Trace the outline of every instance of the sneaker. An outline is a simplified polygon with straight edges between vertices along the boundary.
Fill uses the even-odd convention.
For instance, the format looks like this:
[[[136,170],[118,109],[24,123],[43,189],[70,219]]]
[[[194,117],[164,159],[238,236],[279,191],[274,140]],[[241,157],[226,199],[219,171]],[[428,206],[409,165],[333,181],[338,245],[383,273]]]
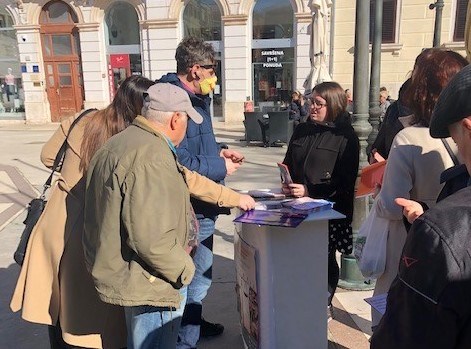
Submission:
[[[210,337],[217,336],[222,334],[224,330],[224,326],[222,324],[216,323],[211,323],[202,318],[201,322],[200,333],[200,337]]]

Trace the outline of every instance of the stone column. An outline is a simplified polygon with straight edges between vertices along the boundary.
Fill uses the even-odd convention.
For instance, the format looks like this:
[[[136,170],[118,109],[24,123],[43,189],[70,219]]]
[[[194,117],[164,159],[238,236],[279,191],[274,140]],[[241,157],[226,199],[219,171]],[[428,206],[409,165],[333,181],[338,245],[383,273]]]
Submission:
[[[231,124],[238,123],[242,124],[244,118],[243,111],[243,106],[247,96],[253,98],[252,93],[251,54],[251,45],[252,35],[249,30],[248,21],[248,16],[244,15],[231,15],[222,17],[224,50],[223,55],[224,67],[223,65],[225,81],[221,82],[224,83],[223,112],[225,123]]]
[[[142,50],[143,60],[143,75],[152,80],[158,79],[163,75],[169,72],[176,72],[175,50],[178,44],[181,40],[181,35],[179,35],[179,22],[175,19],[157,19],[151,20],[141,21],[141,36],[143,44]]]
[[[95,108],[100,109],[106,106],[111,102],[109,93],[108,74],[106,51],[102,33],[102,26],[98,23],[82,23],[77,25],[79,32],[81,52],[80,52],[85,99],[84,104],[84,109]]]
[[[51,121],[50,109],[46,91],[46,85],[40,36],[39,29],[39,25],[17,25],[13,27],[17,30],[18,49],[20,56],[20,64],[26,67],[26,73],[22,73],[22,76],[25,99],[24,103],[25,107],[26,123],[46,123]],[[37,67],[39,71],[34,73],[33,67]]]
[[[296,35],[293,39],[295,40],[295,51],[294,55],[295,59],[295,65],[294,78],[295,84],[294,89],[302,91],[304,81],[309,74],[311,69],[310,54],[310,45],[311,39],[310,32],[308,28],[312,22],[312,14],[308,13],[297,13],[294,15],[295,21],[294,25],[296,29]]]

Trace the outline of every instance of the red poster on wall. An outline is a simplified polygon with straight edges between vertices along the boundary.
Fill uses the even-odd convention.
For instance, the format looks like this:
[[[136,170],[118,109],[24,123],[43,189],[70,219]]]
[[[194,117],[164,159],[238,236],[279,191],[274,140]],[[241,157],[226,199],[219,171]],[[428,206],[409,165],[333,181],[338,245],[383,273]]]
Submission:
[[[113,100],[117,89],[118,89],[120,84],[128,77],[131,75],[130,64],[130,54],[110,54],[109,57],[109,71],[108,69],[110,92],[110,100]]]
[[[111,54],[110,57],[110,63],[113,69],[114,68],[125,68],[130,69],[130,59],[128,54]]]

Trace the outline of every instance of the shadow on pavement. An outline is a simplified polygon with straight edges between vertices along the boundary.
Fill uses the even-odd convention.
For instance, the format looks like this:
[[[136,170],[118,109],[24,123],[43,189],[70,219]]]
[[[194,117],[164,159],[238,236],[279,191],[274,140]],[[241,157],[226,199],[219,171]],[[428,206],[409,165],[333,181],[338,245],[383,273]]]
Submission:
[[[235,265],[233,260],[216,254],[215,253],[213,265],[213,282],[208,294],[203,303],[203,314],[206,320],[223,324],[225,328],[224,333],[220,336],[209,338],[201,339],[197,349],[239,349],[243,348],[243,343],[241,337],[241,331],[239,323],[239,315],[237,309],[237,302],[235,288]],[[216,229],[215,234],[220,235],[220,232]]]
[[[9,306],[10,302],[20,269],[17,264],[12,264],[7,268],[0,268],[0,278],[2,286],[0,290],[0,348],[31,349],[40,349],[49,347],[48,333],[46,325],[41,325],[30,323],[21,319],[21,312],[13,313]]]
[[[228,234],[221,231],[217,229],[215,229],[214,235],[221,237],[224,240],[232,244],[234,242],[234,238],[233,234]]]

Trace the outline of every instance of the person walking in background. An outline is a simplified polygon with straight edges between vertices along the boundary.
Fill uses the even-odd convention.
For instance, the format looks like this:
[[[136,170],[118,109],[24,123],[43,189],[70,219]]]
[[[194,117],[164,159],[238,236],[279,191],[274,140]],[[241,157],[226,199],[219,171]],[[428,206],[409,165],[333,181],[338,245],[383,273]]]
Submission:
[[[347,106],[346,110],[351,114],[353,113],[353,99],[352,94],[350,89],[346,89],[345,92],[345,93],[347,97]]]
[[[178,160],[182,165],[207,177],[221,184],[225,177],[234,173],[241,165],[243,158],[242,154],[222,147],[216,141],[213,130],[210,112],[211,99],[209,95],[217,83],[216,70],[215,51],[211,45],[198,38],[188,37],[178,44],[175,55],[177,66],[177,73],[169,73],[161,78],[159,82],[167,82],[177,86],[186,91],[190,98],[193,106],[203,117],[203,122],[199,125],[190,120],[185,136],[177,149]],[[195,348],[200,336],[212,336],[221,334],[224,329],[223,325],[207,322],[202,317],[202,301],[206,296],[212,280],[213,248],[213,237],[216,219],[219,214],[229,214],[228,210],[217,206],[204,203],[198,200],[192,200],[193,205],[200,228],[198,239],[200,243],[193,258],[196,266],[195,276],[188,288],[187,295],[188,299],[182,321],[182,325],[179,335],[179,342],[177,348]]]
[[[387,110],[390,105],[390,103],[388,99],[389,95],[388,91],[381,91],[379,95],[379,104],[381,112],[380,117],[380,124],[382,124]]]
[[[347,100],[345,92],[337,82],[324,82],[315,86],[312,93],[310,115],[308,121],[297,126],[290,141],[283,163],[287,165],[290,171],[294,184],[283,184],[282,188],[284,193],[299,197],[310,196],[308,197],[326,199],[334,202],[334,209],[346,216],[346,218],[329,221],[328,284],[329,295],[328,303],[331,310],[331,304],[339,279],[339,267],[336,260],[336,251],[348,254],[352,252],[352,228],[354,189],[359,163],[359,141],[350,122],[350,117],[346,110]]]
[[[294,91],[292,94],[292,99],[290,104],[288,108],[289,114],[289,118],[294,121],[294,126],[296,126],[301,122],[305,121],[306,118],[308,114],[307,104],[305,102],[304,96],[298,91]]]
[[[413,349],[417,348],[438,349],[463,349],[471,347],[471,304],[468,299],[471,292],[471,269],[469,268],[471,252],[471,235],[470,231],[471,211],[471,186],[466,187],[438,203],[415,220],[407,236],[400,261],[398,275],[389,289],[385,314],[371,338],[371,349]],[[456,75],[440,95],[430,121],[430,135],[435,138],[445,138],[451,136],[457,147],[468,172],[471,173],[471,66],[467,66]]]
[[[190,202],[190,193],[211,203],[227,207],[239,205],[243,209],[254,208],[254,200],[246,195],[240,195],[200,175],[185,168],[178,163],[175,149],[184,137],[189,118],[199,125],[204,118],[193,108],[186,92],[174,85],[158,83],[147,90],[142,111],[143,116],[137,116],[128,128],[109,140],[96,152],[87,170],[87,187],[85,199],[85,229],[83,241],[85,260],[88,269],[91,273],[101,301],[124,307],[128,332],[128,349],[173,349],[176,345],[178,331],[185,300],[177,290],[191,282],[195,268],[189,253],[193,246],[189,231],[197,235],[198,226]]]
[[[439,95],[442,90],[455,74],[467,65],[467,61],[456,52],[434,48],[423,51],[416,60],[416,64],[412,73],[410,86],[405,93],[404,100],[414,114],[408,117],[411,126],[405,128],[397,134],[393,141],[385,171],[382,187],[377,197],[377,215],[389,220],[389,230],[387,242],[386,261],[385,271],[376,281],[374,295],[386,293],[397,274],[397,268],[406,237],[406,230],[402,220],[402,208],[394,202],[399,197],[427,203],[428,207],[433,207],[442,186],[439,181],[440,173],[447,168],[453,166],[453,160],[441,140],[431,138],[428,129],[432,112]],[[372,309],[372,321],[373,329],[378,323],[382,315]],[[456,147],[448,140],[451,149],[456,153]]]
[[[410,78],[404,82],[399,91],[399,95],[398,100],[394,101],[387,110],[384,118],[379,128],[378,134],[372,146],[371,147],[372,149],[369,155],[370,163],[376,162],[374,155],[377,153],[384,159],[388,158],[392,142],[397,133],[404,128],[404,124],[401,122],[402,118],[411,114],[410,110],[404,103],[404,96],[407,89],[410,84]]]
[[[67,136],[68,146],[60,174],[44,212],[31,234],[25,258],[10,305],[13,311],[22,310],[22,317],[28,321],[50,325],[49,331],[52,348],[85,347],[118,349],[126,346],[126,329],[123,311],[121,307],[102,302],[99,298],[91,277],[86,268],[82,245],[84,218],[83,213],[85,190],[85,173],[92,157],[99,147],[110,137],[126,128],[142,110],[142,95],[154,82],[141,76],[133,76],[124,81],[111,104],[107,108],[87,114],[70,130],[74,118],[65,119],[51,138],[42,149],[41,160],[48,168],[52,168],[55,157]]]

